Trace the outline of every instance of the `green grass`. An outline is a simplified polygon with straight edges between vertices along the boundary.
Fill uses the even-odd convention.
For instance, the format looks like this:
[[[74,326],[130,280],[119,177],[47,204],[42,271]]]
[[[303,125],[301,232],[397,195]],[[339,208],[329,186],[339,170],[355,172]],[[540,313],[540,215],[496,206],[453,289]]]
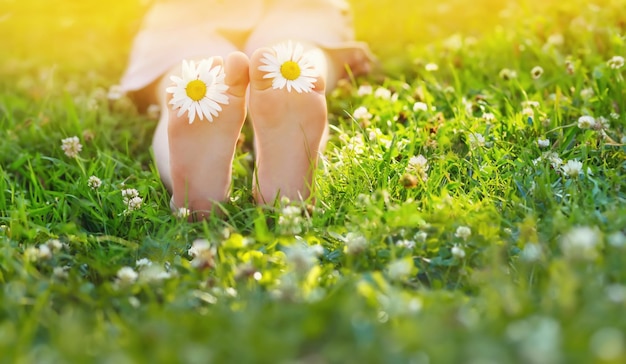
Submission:
[[[108,100],[107,91],[119,78],[144,6],[140,2],[116,3],[24,1],[0,2],[0,140],[0,363],[156,362],[215,363],[623,363],[626,359],[626,88],[624,84],[625,67],[613,69],[606,63],[614,56],[626,56],[625,1],[524,2],[520,5],[481,1],[470,4],[449,0],[434,5],[405,0],[382,6],[374,1],[353,1],[358,38],[369,42],[380,60],[380,68],[369,76],[345,82],[329,96],[331,138],[317,183],[317,202],[295,214],[281,207],[263,209],[251,203],[252,145],[248,142],[238,149],[234,168],[232,201],[223,205],[223,215],[198,224],[175,219],[149,150],[155,121],[137,112],[128,99]],[[135,188],[144,202],[140,209],[126,212],[121,190]],[[66,157],[60,140],[77,135],[84,147],[77,158]],[[578,118],[584,115],[607,118],[603,129],[579,129]],[[568,177],[555,159],[582,162],[582,174]],[[189,251],[195,239],[206,239],[213,248],[194,260]],[[117,276],[124,266],[140,273],[137,281],[126,283]],[[410,166],[420,154],[427,159],[426,179]],[[369,121],[352,117],[361,105],[372,115]],[[102,179],[98,190],[87,187],[91,175]],[[534,80],[531,69],[541,66],[544,74]],[[518,77],[506,80],[502,69],[514,71]],[[363,85],[372,85],[372,94],[358,93]],[[144,257],[153,263],[149,268],[137,265]],[[537,139],[549,139],[548,147],[540,147]],[[437,64],[437,71],[426,71],[427,64]],[[537,102],[525,112],[523,102]]]

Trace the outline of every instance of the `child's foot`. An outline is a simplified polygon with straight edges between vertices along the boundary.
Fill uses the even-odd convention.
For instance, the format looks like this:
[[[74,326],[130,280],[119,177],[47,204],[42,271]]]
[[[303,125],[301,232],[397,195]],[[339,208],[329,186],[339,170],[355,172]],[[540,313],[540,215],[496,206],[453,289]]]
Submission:
[[[265,72],[259,70],[264,53],[274,54],[274,50],[269,48],[260,48],[252,55],[250,66],[250,96],[249,109],[255,133],[256,167],[253,189],[256,201],[260,203],[272,204],[277,197],[286,197],[292,200],[303,200],[309,198],[313,184],[313,180],[319,154],[323,150],[328,129],[326,100],[325,95],[325,83],[323,77],[318,77],[313,90],[308,93],[288,92],[286,88],[280,89],[272,89],[272,79],[264,79]]]
[[[172,177],[173,208],[188,207],[193,213],[190,218],[206,218],[211,211],[215,202],[222,202],[228,198],[232,171],[232,163],[238,138],[246,115],[246,91],[249,80],[248,71],[249,61],[246,55],[238,51],[229,55],[224,64],[225,82],[229,87],[226,93],[230,103],[222,106],[223,110],[212,122],[197,119],[190,125],[186,113],[177,118],[177,110],[169,110],[168,136],[169,140],[170,165]],[[214,64],[220,65],[225,62],[220,57],[214,57]]]

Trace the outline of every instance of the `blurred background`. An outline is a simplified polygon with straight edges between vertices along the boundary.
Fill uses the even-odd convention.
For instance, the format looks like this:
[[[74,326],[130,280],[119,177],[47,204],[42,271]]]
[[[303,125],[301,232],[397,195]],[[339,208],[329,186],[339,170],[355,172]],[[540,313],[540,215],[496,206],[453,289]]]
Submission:
[[[133,36],[139,28],[142,16],[154,0],[0,0],[0,76],[8,76],[53,66],[56,73],[73,75],[76,71],[93,76],[95,72],[100,79],[115,82],[123,72]],[[563,32],[578,14],[589,16],[605,6],[614,9],[626,4],[626,0],[599,0],[591,2],[584,0],[561,1],[557,0],[527,0],[523,1],[497,0],[442,0],[437,2],[417,0],[350,0],[354,14],[357,38],[368,42],[386,70],[391,73],[404,72],[419,54],[431,45],[457,39],[479,39],[483,35],[511,27],[527,24],[529,34],[545,41],[551,34]],[[624,26],[623,14],[615,14],[615,22]],[[3,88],[11,87],[4,83]]]

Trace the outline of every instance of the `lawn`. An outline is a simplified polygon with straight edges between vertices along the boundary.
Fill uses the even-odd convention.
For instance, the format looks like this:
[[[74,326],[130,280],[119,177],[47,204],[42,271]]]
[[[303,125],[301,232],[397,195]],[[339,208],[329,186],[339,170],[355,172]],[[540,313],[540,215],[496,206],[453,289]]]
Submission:
[[[626,65],[626,0],[518,1],[478,1],[444,0],[434,3],[413,0],[353,1],[357,37],[371,44],[379,65],[370,75],[342,82],[328,97],[331,138],[317,178],[315,202],[259,207],[252,200],[253,150],[250,125],[245,126],[246,141],[238,147],[233,168],[232,195],[220,214],[198,223],[185,222],[170,212],[168,193],[160,181],[150,151],[155,116],[139,113],[128,98],[111,93],[123,71],[133,36],[150,1],[0,0],[0,285],[0,363],[531,363],[626,363]],[[61,147],[76,137],[82,148],[74,157]]]

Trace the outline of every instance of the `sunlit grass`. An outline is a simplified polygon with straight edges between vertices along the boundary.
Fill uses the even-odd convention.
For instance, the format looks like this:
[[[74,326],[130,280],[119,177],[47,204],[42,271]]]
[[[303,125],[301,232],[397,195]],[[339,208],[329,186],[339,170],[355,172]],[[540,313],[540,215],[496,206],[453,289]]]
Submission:
[[[370,76],[343,82],[329,97],[331,137],[318,179],[316,204],[261,208],[251,203],[252,145],[247,141],[236,153],[231,201],[223,205],[223,214],[202,223],[188,224],[170,213],[168,194],[159,180],[149,149],[155,120],[138,113],[128,99],[107,97],[123,71],[130,43],[147,5],[140,2],[0,1],[0,209],[0,362],[416,362],[622,363],[626,358],[626,268],[626,229],[625,70],[614,57],[626,57],[624,1],[576,1],[476,2],[354,1],[356,34],[376,52],[381,66]],[[77,136],[83,148],[74,158],[63,153],[62,139]],[[131,207],[121,191],[136,188],[138,199]],[[583,115],[593,116],[593,126],[579,120]],[[97,188],[88,184],[93,175],[102,182]]]

